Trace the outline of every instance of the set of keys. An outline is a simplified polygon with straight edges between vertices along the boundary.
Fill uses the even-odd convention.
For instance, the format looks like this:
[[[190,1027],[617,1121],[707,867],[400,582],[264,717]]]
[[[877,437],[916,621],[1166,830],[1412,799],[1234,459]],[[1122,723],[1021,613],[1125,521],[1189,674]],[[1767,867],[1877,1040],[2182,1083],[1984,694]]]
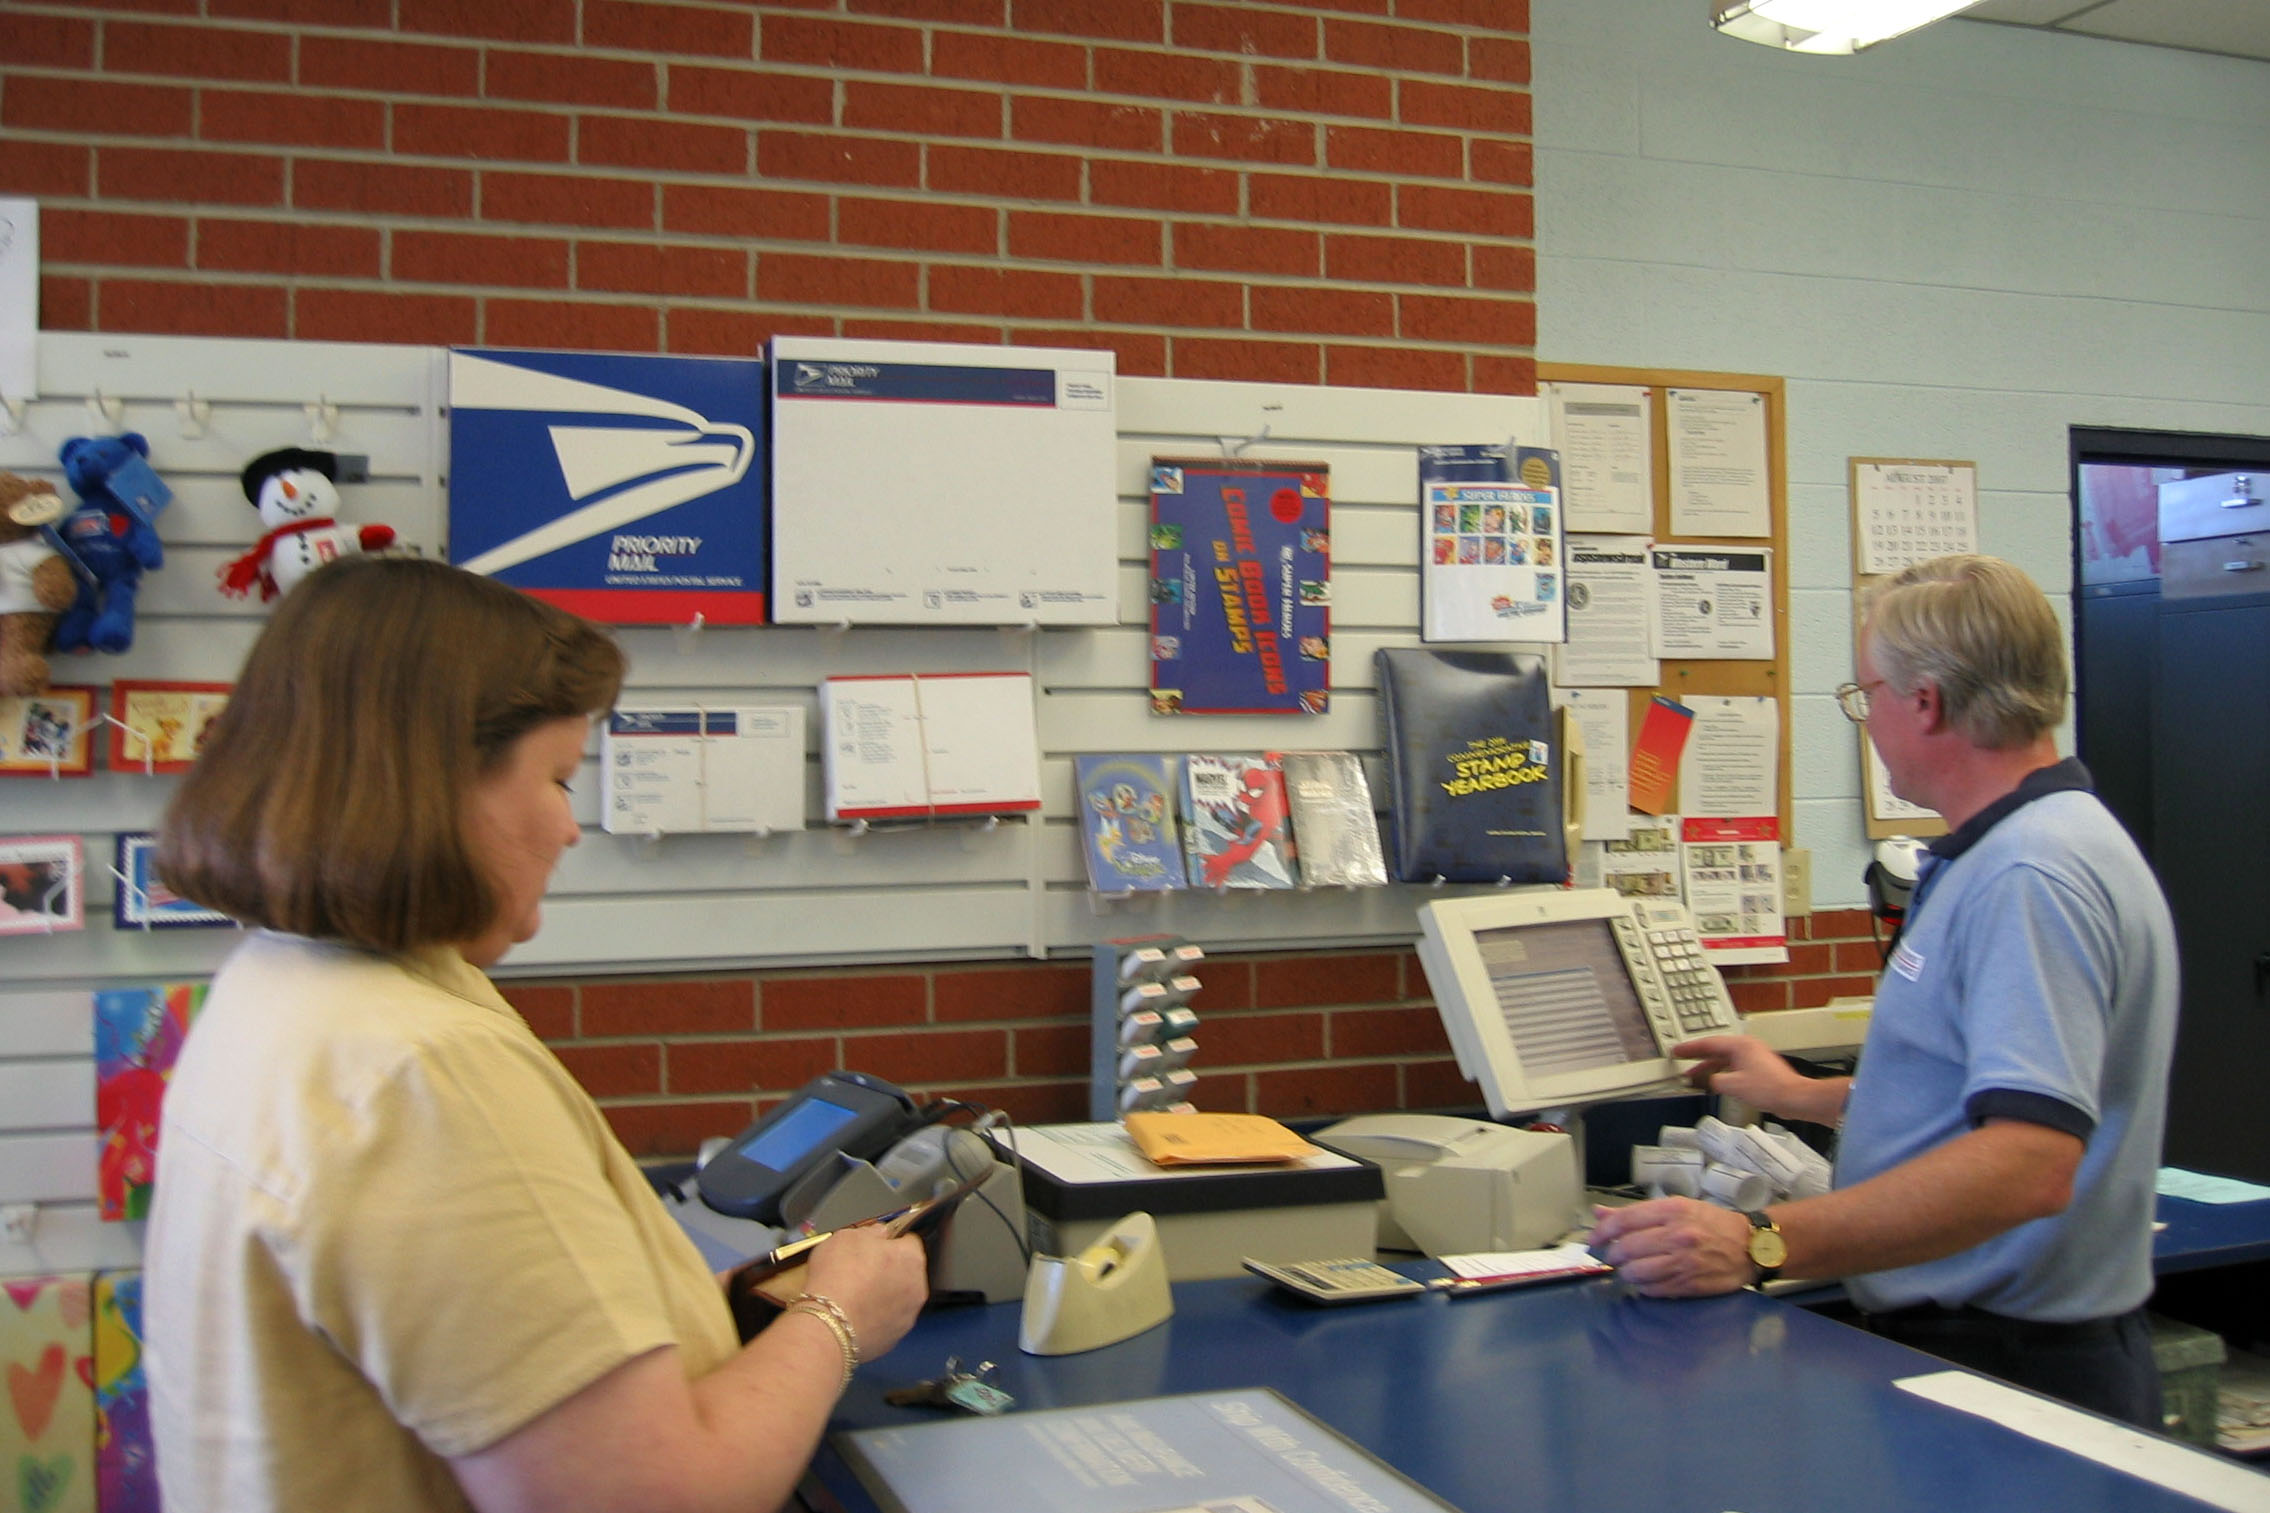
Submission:
[[[888,1390],[884,1395],[885,1403],[897,1406],[933,1406],[953,1408],[984,1416],[998,1415],[1015,1404],[1010,1394],[985,1379],[995,1368],[995,1363],[988,1361],[979,1362],[973,1371],[962,1371],[960,1357],[948,1356],[942,1376],[907,1387]]]

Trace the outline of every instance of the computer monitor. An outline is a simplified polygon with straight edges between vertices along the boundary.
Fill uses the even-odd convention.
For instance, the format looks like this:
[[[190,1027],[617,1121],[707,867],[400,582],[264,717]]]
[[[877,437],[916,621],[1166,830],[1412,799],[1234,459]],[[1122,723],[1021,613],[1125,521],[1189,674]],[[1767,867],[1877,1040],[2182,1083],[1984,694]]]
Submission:
[[[1462,1072],[1479,1085],[1494,1117],[1685,1090],[1667,1048],[1697,1034],[1734,1030],[1736,1018],[1715,968],[1705,961],[1684,910],[1675,903],[1628,899],[1609,889],[1507,893],[1434,901],[1421,908],[1419,954]]]

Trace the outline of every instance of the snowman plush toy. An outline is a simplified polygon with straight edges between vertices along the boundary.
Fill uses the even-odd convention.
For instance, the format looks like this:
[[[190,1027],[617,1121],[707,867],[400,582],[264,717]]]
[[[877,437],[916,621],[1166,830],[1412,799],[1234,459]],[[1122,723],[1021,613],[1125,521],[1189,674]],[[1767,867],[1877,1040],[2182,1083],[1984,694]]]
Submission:
[[[343,525],[338,519],[337,454],[286,447],[255,458],[243,471],[241,482],[246,498],[256,507],[265,532],[252,548],[221,570],[223,593],[244,598],[257,586],[263,601],[274,600],[319,566],[340,556],[382,549],[394,543],[397,533],[389,525]]]

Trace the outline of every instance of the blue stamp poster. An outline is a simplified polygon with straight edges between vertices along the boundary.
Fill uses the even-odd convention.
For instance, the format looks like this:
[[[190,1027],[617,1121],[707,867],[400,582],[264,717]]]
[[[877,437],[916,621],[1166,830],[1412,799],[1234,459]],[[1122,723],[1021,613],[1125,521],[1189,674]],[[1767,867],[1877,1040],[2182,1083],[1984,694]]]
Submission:
[[[594,619],[614,624],[760,624],[766,619],[767,546],[762,447],[765,391],[763,362],[757,359],[470,349],[450,353],[449,557],[452,562]]]
[[[1328,704],[1330,601],[1329,492],[1326,464],[1154,458],[1152,469],[1150,616],[1153,712],[1161,714],[1324,713]]]

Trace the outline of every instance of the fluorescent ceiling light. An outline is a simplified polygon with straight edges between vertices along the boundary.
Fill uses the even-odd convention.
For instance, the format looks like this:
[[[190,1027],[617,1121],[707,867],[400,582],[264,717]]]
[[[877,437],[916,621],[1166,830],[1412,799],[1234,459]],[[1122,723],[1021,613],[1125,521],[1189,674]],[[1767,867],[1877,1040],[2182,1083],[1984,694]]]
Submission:
[[[1968,8],[1976,0],[1712,0],[1712,25],[1729,36],[1799,52],[1846,55]]]

